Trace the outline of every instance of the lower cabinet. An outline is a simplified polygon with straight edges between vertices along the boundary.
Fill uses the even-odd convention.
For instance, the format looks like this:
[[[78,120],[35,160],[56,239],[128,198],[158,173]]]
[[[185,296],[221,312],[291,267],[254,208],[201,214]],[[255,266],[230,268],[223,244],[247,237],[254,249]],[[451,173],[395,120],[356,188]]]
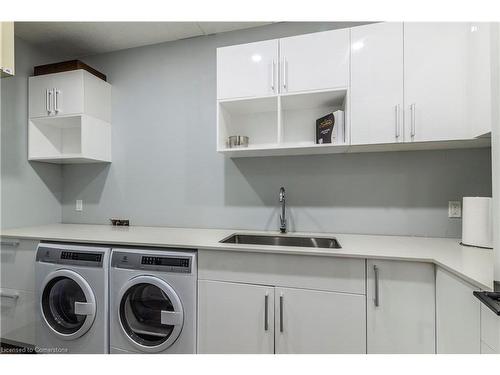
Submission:
[[[377,260],[367,260],[367,353],[435,353],[435,270],[433,264],[414,262]]]
[[[365,295],[286,288],[275,288],[275,352],[280,354],[305,353],[314,354],[333,353],[338,354],[359,353],[366,353],[366,324]]]
[[[473,295],[473,291],[478,289],[467,283],[461,279],[438,267],[436,273],[436,302],[437,354],[480,354],[481,340],[480,301]]]
[[[1,312],[0,321],[0,336],[2,340],[15,345],[24,345],[22,344],[34,345],[35,341],[35,296],[33,292],[2,288],[0,291],[0,308]]]
[[[0,284],[0,340],[10,343],[20,345],[34,345],[35,325],[35,292],[34,271],[36,250],[38,241],[2,237],[0,241],[0,273],[1,277]]]
[[[270,287],[245,284],[199,280],[198,285],[198,353],[219,353],[223,354],[246,353],[274,353],[274,288]]]
[[[354,294],[292,288],[283,288],[226,282],[199,280],[198,353],[366,353],[365,296]]]

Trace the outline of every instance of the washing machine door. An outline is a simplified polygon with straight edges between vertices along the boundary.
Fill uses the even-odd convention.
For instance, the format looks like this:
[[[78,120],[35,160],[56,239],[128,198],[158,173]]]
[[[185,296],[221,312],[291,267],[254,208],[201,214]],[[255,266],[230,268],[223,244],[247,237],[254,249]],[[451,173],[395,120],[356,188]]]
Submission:
[[[121,328],[129,342],[134,348],[144,352],[157,352],[164,351],[174,343],[181,333],[184,320],[184,313],[180,299],[172,287],[162,279],[152,276],[138,276],[125,283],[118,296],[119,305],[118,316]]]
[[[43,282],[40,304],[43,321],[55,335],[62,339],[69,340],[73,340],[78,338],[85,334],[91,327],[95,319],[96,313],[96,303],[94,294],[88,282],[79,274],[71,270],[62,269],[50,273]]]

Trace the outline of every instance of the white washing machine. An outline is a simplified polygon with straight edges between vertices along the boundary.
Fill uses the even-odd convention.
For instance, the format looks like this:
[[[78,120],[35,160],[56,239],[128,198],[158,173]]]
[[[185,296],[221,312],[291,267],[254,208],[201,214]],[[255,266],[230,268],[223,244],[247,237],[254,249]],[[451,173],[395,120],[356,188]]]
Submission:
[[[111,257],[110,280],[110,353],[196,353],[196,318],[197,274],[196,251],[191,251],[172,249],[159,250],[143,249],[113,249]]]
[[[43,353],[109,353],[108,299],[109,257],[111,250],[103,247],[74,245],[57,243],[40,243],[37,250],[35,269],[35,275],[37,288],[36,293],[36,299],[38,306],[35,342],[38,350]]]

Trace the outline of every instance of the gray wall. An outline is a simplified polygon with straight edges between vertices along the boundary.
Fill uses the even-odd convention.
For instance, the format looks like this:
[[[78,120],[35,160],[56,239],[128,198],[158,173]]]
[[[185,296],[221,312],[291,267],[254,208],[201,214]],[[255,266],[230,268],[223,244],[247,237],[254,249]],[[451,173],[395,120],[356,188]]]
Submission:
[[[89,57],[83,60],[107,74],[113,86],[113,120],[112,131],[113,163],[109,165],[64,166],[63,221],[70,223],[106,223],[109,217],[130,218],[133,224],[144,225],[266,229],[278,229],[278,191],[281,184],[287,188],[292,230],[444,236],[460,236],[461,220],[447,218],[447,202],[468,195],[491,195],[490,149],[381,153],[264,158],[228,159],[216,152],[216,47],[326,29],[333,26],[322,24],[279,24],[249,30],[191,39]],[[75,212],[75,199],[84,199],[84,212]]]
[[[15,44],[16,73],[14,77],[5,78],[0,80],[1,92],[1,226],[4,228],[61,222],[62,170],[60,166],[43,163],[31,163],[27,161],[28,81],[28,76],[32,74],[33,66],[54,61],[54,56],[48,56],[32,47],[16,37]]]

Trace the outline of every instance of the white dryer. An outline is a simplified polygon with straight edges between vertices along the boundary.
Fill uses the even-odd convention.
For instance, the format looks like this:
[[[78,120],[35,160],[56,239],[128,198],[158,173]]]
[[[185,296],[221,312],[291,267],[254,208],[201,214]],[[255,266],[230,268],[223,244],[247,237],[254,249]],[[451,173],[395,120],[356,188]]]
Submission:
[[[153,250],[149,249],[113,249],[111,257],[110,282],[110,353],[196,353],[196,317],[197,275],[196,252],[176,249]]]
[[[36,298],[38,306],[35,342],[38,351],[45,353],[109,353],[108,298],[109,260],[110,249],[104,247],[84,246],[56,243],[40,243],[37,250],[35,269],[35,275],[37,288],[36,293]]]

